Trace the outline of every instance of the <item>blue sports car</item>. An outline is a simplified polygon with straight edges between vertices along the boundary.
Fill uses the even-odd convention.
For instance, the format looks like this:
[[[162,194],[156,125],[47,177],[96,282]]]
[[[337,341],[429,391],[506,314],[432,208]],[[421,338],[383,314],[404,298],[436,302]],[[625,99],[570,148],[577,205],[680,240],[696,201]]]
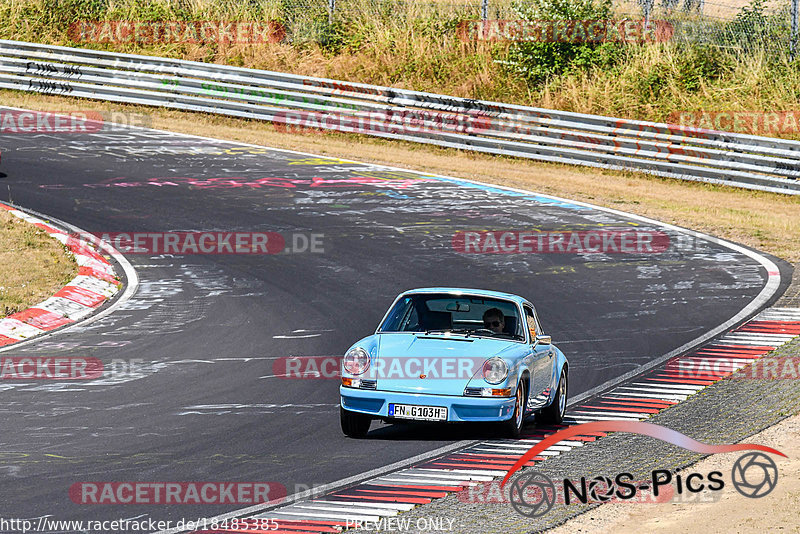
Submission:
[[[447,288],[424,288],[405,292],[397,297],[374,334],[358,341],[346,353],[342,362],[342,374],[340,414],[342,431],[349,437],[363,437],[368,432],[373,419],[454,422],[498,422],[503,435],[518,437],[525,417],[535,413],[537,421],[555,424],[562,422],[566,406],[568,363],[564,355],[542,331],[534,306],[526,299],[511,294],[482,290]]]

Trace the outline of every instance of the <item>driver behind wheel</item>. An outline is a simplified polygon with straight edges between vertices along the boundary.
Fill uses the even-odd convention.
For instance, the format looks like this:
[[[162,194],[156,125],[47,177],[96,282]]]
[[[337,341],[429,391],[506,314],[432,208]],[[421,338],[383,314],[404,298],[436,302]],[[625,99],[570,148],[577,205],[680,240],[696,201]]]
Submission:
[[[505,319],[501,310],[497,308],[490,308],[484,312],[483,319],[484,327],[490,330],[496,334],[503,334],[505,326]]]

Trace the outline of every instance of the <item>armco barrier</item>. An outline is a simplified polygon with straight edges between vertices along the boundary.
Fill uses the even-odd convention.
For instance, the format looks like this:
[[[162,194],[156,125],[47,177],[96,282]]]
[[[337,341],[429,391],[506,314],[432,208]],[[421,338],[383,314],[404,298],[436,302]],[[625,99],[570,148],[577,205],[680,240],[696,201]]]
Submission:
[[[749,189],[800,195],[800,142],[741,134],[527,107],[275,72],[172,59],[0,40],[0,88],[212,113],[283,123],[288,125],[362,133],[374,136],[509,156],[619,170],[637,170],[664,177],[731,185]]]

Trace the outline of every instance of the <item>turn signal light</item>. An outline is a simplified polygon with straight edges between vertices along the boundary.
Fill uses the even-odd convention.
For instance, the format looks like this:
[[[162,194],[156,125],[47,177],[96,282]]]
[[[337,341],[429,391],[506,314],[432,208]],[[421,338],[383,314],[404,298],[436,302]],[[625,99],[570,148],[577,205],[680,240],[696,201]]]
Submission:
[[[493,389],[495,388],[481,388],[469,387],[465,389],[464,396],[481,397],[498,396],[507,397],[511,397],[511,388]]]

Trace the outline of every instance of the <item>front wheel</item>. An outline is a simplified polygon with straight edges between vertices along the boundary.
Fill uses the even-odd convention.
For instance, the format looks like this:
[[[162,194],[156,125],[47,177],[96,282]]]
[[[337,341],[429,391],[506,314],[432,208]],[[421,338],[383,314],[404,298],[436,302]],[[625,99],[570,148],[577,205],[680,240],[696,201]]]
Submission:
[[[558,424],[562,423],[565,414],[567,395],[567,372],[565,368],[562,372],[557,386],[556,395],[551,404],[541,410],[539,419],[544,423],[549,424]]]
[[[507,436],[513,438],[519,438],[523,425],[525,408],[527,403],[527,395],[526,382],[520,381],[517,387],[514,409],[512,416],[509,420],[501,423],[502,433]]]
[[[341,428],[344,434],[353,438],[362,438],[368,433],[371,423],[371,417],[367,415],[347,410],[340,406],[340,418]]]

